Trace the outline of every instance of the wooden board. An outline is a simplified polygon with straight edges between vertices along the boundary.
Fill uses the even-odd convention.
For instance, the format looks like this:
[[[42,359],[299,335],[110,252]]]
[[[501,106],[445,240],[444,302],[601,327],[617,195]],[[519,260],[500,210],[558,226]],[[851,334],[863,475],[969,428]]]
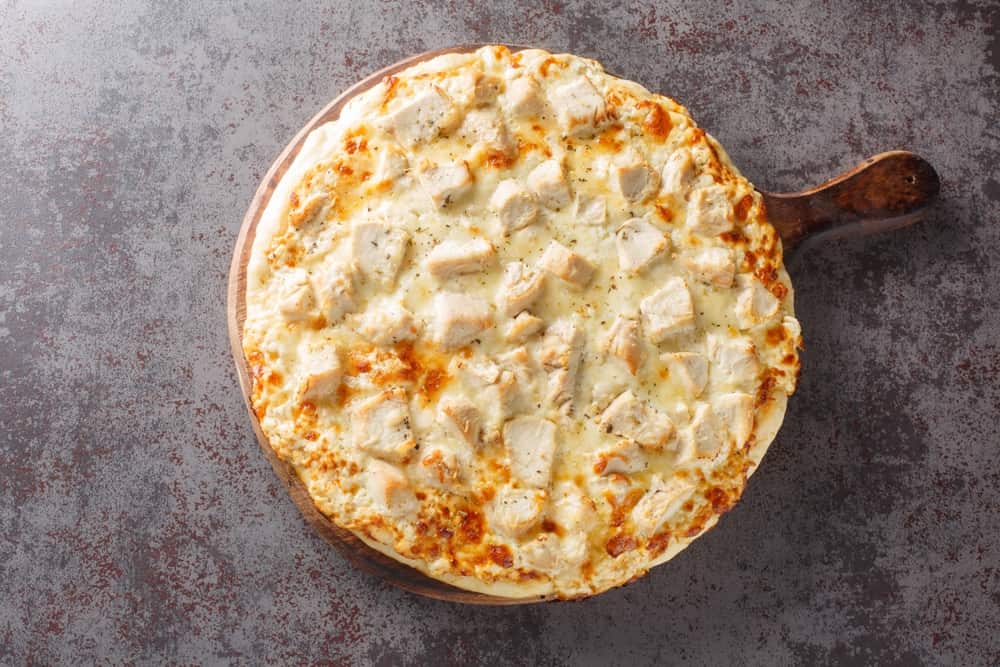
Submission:
[[[337,118],[347,101],[375,85],[385,77],[417,63],[443,54],[473,51],[483,45],[476,44],[448,48],[415,55],[377,72],[352,86],[323,109],[300,130],[271,166],[250,203],[237,239],[230,269],[227,299],[227,312],[230,342],[241,390],[261,449],[308,523],[327,541],[358,567],[405,590],[438,599],[466,603],[497,605],[523,604],[544,601],[542,597],[508,598],[471,592],[438,581],[373,549],[349,531],[339,527],[317,509],[293,467],[278,458],[261,429],[250,402],[252,387],[251,372],[242,348],[242,334],[246,313],[246,270],[259,221],[277,185],[296,157],[307,135],[314,129]],[[813,234],[835,237],[871,233],[910,224],[918,219],[937,193],[938,181],[933,169],[919,157],[904,151],[895,151],[877,156],[818,188],[801,193],[787,194],[763,193],[773,223],[788,248]],[[508,46],[513,52],[526,47]]]

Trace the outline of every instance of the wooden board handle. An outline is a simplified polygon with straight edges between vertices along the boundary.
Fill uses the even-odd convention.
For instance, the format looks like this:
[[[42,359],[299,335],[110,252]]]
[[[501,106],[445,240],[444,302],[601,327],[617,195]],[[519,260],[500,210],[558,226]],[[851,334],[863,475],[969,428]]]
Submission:
[[[762,192],[770,221],[780,234],[786,250],[793,248],[805,240],[814,241],[854,237],[894,230],[915,223],[923,217],[940,190],[939,177],[931,165],[921,157],[909,151],[890,151],[871,157],[854,168],[814,189],[795,193],[772,193]]]

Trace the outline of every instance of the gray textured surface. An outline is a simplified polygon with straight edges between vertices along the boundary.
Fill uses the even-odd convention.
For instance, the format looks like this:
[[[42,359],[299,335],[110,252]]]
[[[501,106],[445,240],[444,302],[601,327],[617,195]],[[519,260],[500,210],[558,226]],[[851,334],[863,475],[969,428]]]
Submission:
[[[763,664],[838,662],[997,664],[1000,660],[1000,178],[998,5],[890,2],[877,12],[839,2],[795,10],[769,3],[669,3],[653,6],[540,2],[489,10],[417,1],[360,6],[322,3],[287,10],[283,3],[3,2],[0,15],[0,663],[125,661],[398,663]],[[242,214],[264,170],[296,129],[348,83],[413,51],[483,39],[530,43],[597,57],[615,72],[680,99],[761,188],[792,189],[820,180],[879,150],[904,147],[923,153],[943,175],[943,198],[929,222],[889,237],[822,247],[791,266],[807,343],[804,376],[781,433],[739,507],[677,559],[636,584],[589,601],[510,609],[464,608],[412,597],[355,571],[308,529],[259,454],[236,387],[225,330],[224,277]]]

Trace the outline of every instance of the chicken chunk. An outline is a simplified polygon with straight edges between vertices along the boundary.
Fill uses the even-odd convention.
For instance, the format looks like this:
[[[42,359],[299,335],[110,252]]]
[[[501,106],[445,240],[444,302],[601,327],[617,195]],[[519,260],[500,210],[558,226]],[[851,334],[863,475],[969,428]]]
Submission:
[[[407,173],[409,166],[408,160],[404,152],[392,143],[381,148],[379,152],[379,156],[373,181],[375,185],[388,184],[392,184],[396,182]]]
[[[545,275],[542,271],[529,268],[519,260],[506,264],[497,295],[497,301],[502,312],[509,317],[532,306],[544,291],[544,281]]]
[[[517,144],[512,140],[502,119],[496,110],[488,109],[475,109],[468,113],[457,132],[458,137],[471,145],[475,151],[487,154],[498,154],[506,156],[513,156],[517,151]]]
[[[346,266],[337,265],[328,269],[314,281],[319,310],[329,324],[337,323],[348,313],[353,312],[357,307],[355,296],[352,272]]]
[[[435,246],[427,256],[426,265],[429,272],[437,279],[444,280],[454,275],[479,272],[485,270],[497,256],[493,244],[485,239],[475,238],[467,241],[445,240]]]
[[[714,459],[721,450],[725,440],[724,426],[717,417],[709,404],[705,403],[699,403],[695,405],[694,412],[688,431],[689,437],[693,445],[695,457],[705,459]]]
[[[551,240],[539,260],[539,266],[550,273],[578,288],[582,288],[589,284],[595,271],[595,266],[580,255],[572,251],[557,241]]]
[[[604,98],[586,76],[578,76],[571,81],[554,88],[549,95],[549,100],[556,113],[559,124],[565,133],[574,137],[592,136],[608,117]]]
[[[705,187],[697,188],[691,194],[687,209],[687,227],[696,233],[706,236],[715,236],[731,230],[733,226],[734,214],[733,207],[724,188],[718,185],[712,185]]]
[[[520,356],[525,353],[522,347],[498,358],[501,363],[477,358],[459,364],[461,374],[473,390],[481,410],[482,418],[481,439],[487,446],[500,442],[502,426],[505,420],[529,402],[535,403],[534,376],[535,372],[521,363]]]
[[[615,161],[613,169],[613,178],[619,192],[626,201],[633,202],[644,202],[658,191],[660,184],[660,176],[642,158],[636,151],[630,151]]]
[[[660,355],[660,359],[666,366],[669,374],[669,378],[675,381],[689,394],[693,397],[698,397],[704,390],[708,381],[708,359],[703,354],[684,352],[666,353]]]
[[[477,72],[474,75],[474,84],[473,89],[472,104],[476,106],[482,106],[494,103],[502,87],[502,80],[498,77]]]
[[[387,347],[401,342],[414,340],[421,330],[412,313],[401,304],[394,301],[387,301],[382,303],[371,304],[361,319],[358,331],[364,338],[381,347]]]
[[[506,90],[507,110],[512,116],[533,119],[542,115],[545,111],[545,104],[539,84],[532,76],[522,76],[514,79],[508,84]]]
[[[397,387],[382,392],[360,403],[353,409],[352,420],[352,440],[355,447],[377,458],[396,463],[405,461],[416,446],[410,424],[410,414],[405,390]]]
[[[711,363],[711,375],[714,385],[718,386],[739,387],[748,387],[755,384],[761,369],[754,343],[749,338],[740,336],[735,338],[717,334],[708,334],[706,338],[706,345],[709,359]]]
[[[405,146],[412,148],[447,134],[457,126],[461,119],[460,112],[441,89],[433,85],[411,97],[410,101],[384,118],[383,127]]]
[[[525,189],[516,181],[512,179],[500,181],[489,200],[490,208],[497,213],[505,232],[509,233],[523,228],[535,222],[538,218],[539,210],[535,195]]]
[[[457,293],[445,292],[436,295],[434,299],[434,328],[433,339],[436,344],[444,348],[455,348],[470,343],[481,333],[493,326],[493,320],[488,303],[479,298]]]
[[[287,321],[300,321],[310,318],[313,314],[316,303],[313,289],[305,273],[301,271],[296,271],[288,277],[279,297],[279,311]]]
[[[367,491],[380,513],[397,518],[413,514],[417,511],[419,504],[407,478],[400,469],[393,465],[376,459],[368,461],[365,470],[365,486]]]
[[[741,274],[737,279],[737,285],[741,290],[737,298],[736,305],[737,324],[741,329],[745,330],[768,321],[777,314],[780,304],[779,300],[768,290],[760,280],[751,275]]]
[[[527,176],[528,187],[536,194],[540,203],[551,209],[559,209],[569,204],[571,200],[571,194],[562,165],[558,160],[550,159],[539,164]]]
[[[542,572],[553,572],[558,569],[560,560],[559,548],[561,540],[558,536],[543,532],[527,543],[522,545],[518,552],[520,562],[529,569]]]
[[[487,509],[487,516],[490,526],[500,534],[513,538],[521,537],[533,529],[541,520],[546,498],[545,492],[539,490],[515,488],[507,486],[499,489]]]
[[[482,416],[478,408],[465,398],[445,398],[439,403],[437,417],[439,422],[451,433],[472,446],[479,446],[481,442]]]
[[[603,350],[621,359],[626,365],[631,374],[635,375],[643,360],[644,352],[640,338],[639,323],[636,318],[618,315],[608,332],[604,341]]]
[[[630,474],[644,470],[648,465],[648,460],[638,444],[634,441],[625,439],[617,442],[611,446],[597,452],[593,469],[596,474],[606,475],[611,474]]]
[[[638,536],[647,539],[654,536],[669,518],[677,513],[694,491],[694,487],[688,483],[673,478],[665,480],[659,475],[654,475],[649,489],[636,504],[630,515]]]
[[[592,196],[577,192],[575,204],[574,218],[576,223],[591,226],[603,226],[607,221],[607,205],[606,198],[602,196]]]
[[[334,395],[339,387],[342,377],[342,369],[336,348],[329,346],[312,352],[306,356],[304,366],[308,373],[300,386],[299,395],[300,401],[307,401],[315,403],[326,399]]]
[[[520,343],[537,333],[544,327],[544,320],[526,311],[522,311],[512,320],[507,329],[505,334],[505,338],[508,342],[515,343]]]
[[[688,333],[693,329],[695,323],[692,299],[685,281],[678,277],[672,277],[665,281],[660,289],[640,302],[640,309],[643,331],[652,343],[658,343],[672,336]]]
[[[439,208],[446,208],[465,196],[472,188],[473,178],[467,163],[463,162],[444,164],[439,165],[431,163],[421,165],[420,174],[424,187],[434,204]]]
[[[552,405],[571,407],[584,346],[584,333],[572,320],[558,320],[548,327],[543,338],[539,353],[539,360],[548,377],[546,397]]]
[[[613,401],[599,417],[598,423],[608,433],[633,440],[646,449],[657,451],[661,450],[674,439],[675,429],[669,417],[639,400],[630,390],[626,390]]]
[[[681,262],[691,275],[700,282],[720,287],[730,287],[733,283],[736,267],[733,251],[727,248],[705,248],[686,253],[681,256]]]
[[[695,177],[695,165],[690,151],[686,148],[681,148],[670,155],[666,161],[661,173],[661,193],[672,194],[681,201],[685,199],[693,184]]]
[[[718,395],[712,403],[713,412],[725,428],[734,446],[741,447],[747,442],[753,430],[754,414],[754,397],[746,393],[737,392]]]
[[[616,244],[619,268],[623,271],[633,274],[638,273],[660,258],[669,245],[669,240],[659,229],[647,221],[640,218],[631,218],[623,223],[616,232]]]
[[[554,483],[551,493],[551,501],[549,509],[549,514],[562,529],[571,532],[579,532],[586,533],[589,528],[593,526],[597,518],[593,501],[584,494],[574,481],[563,481]]]
[[[358,222],[352,226],[351,251],[354,268],[369,280],[383,287],[391,287],[394,283],[405,256],[409,241],[409,233],[403,229],[384,222]]]
[[[525,485],[538,488],[545,488],[549,483],[556,447],[556,426],[551,421],[533,416],[522,416],[508,421],[503,428],[503,438],[508,452],[511,474]]]

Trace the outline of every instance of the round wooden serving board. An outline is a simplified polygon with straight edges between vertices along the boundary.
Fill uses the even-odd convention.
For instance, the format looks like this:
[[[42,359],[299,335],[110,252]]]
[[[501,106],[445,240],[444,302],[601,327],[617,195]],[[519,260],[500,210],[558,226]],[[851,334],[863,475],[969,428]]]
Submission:
[[[373,549],[349,531],[338,526],[317,509],[293,467],[278,458],[261,429],[250,403],[252,382],[249,364],[243,353],[242,332],[246,314],[246,270],[259,221],[274,190],[297,155],[307,135],[316,128],[337,118],[347,101],[375,85],[385,77],[442,54],[474,51],[484,44],[472,44],[425,52],[398,62],[356,83],[327,105],[302,128],[272,164],[250,203],[237,239],[229,275],[227,305],[229,335],[240,386],[259,445],[308,523],[356,566],[407,591],[442,600],[477,604],[506,605],[545,601],[544,597],[508,598],[467,591],[436,580]],[[919,221],[939,190],[939,180],[932,167],[917,155],[904,151],[893,151],[872,157],[846,173],[814,189],[798,193],[776,194],[763,192],[769,219],[782,237],[786,251],[808,239],[832,239],[891,230]],[[513,51],[529,48],[507,45]]]

